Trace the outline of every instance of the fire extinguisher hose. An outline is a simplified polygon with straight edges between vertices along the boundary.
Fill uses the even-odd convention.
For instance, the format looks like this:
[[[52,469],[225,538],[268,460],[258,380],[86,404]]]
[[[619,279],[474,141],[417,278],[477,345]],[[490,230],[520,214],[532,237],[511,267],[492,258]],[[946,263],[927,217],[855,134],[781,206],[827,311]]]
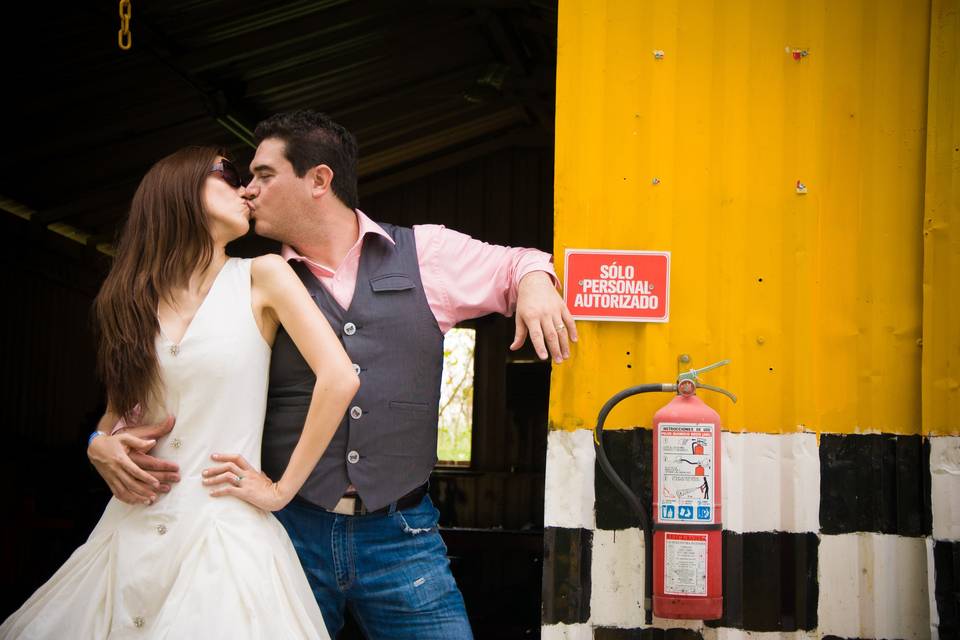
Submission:
[[[613,408],[626,398],[643,393],[658,392],[675,392],[678,385],[657,383],[640,385],[625,389],[612,396],[603,406],[598,415],[595,431],[595,445],[598,461],[602,470],[617,490],[621,493],[638,516],[644,535],[645,567],[644,606],[647,625],[652,623],[653,535],[649,508],[644,505],[641,497],[632,491],[615,470],[606,455],[603,444],[603,426],[608,415]]]

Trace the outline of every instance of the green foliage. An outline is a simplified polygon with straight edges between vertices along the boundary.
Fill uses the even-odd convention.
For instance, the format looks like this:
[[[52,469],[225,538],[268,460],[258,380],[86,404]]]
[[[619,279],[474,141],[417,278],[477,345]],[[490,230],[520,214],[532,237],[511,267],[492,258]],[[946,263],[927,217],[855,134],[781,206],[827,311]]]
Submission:
[[[476,337],[474,329],[452,329],[446,335],[444,341],[444,365],[442,379],[439,420],[438,445],[438,456],[440,463],[466,464],[470,462],[472,438],[474,353]]]

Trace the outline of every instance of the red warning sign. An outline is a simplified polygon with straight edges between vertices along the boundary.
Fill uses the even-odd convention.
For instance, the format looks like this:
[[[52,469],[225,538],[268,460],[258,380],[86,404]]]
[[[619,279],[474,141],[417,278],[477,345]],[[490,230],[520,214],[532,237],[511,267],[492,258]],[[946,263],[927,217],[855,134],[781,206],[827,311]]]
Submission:
[[[669,287],[670,253],[646,251],[617,251],[578,249],[567,249],[565,255],[565,301],[574,318],[586,320],[646,322],[667,322],[669,317]]]

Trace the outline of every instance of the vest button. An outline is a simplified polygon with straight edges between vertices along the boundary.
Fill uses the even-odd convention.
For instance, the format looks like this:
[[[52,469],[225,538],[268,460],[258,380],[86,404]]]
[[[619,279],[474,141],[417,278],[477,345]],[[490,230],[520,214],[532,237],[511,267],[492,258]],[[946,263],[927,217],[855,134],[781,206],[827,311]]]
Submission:
[[[354,363],[352,366],[355,374],[358,375],[361,373],[361,368],[358,364]]]
[[[356,464],[359,461],[360,457],[359,453],[354,450],[348,453],[347,457],[347,461],[352,464]]]
[[[343,327],[343,331],[346,335],[351,336],[355,334],[356,328],[355,324],[351,322],[347,322]]]
[[[362,417],[362,409],[358,406],[353,406],[350,410],[350,415],[353,419],[357,420]]]

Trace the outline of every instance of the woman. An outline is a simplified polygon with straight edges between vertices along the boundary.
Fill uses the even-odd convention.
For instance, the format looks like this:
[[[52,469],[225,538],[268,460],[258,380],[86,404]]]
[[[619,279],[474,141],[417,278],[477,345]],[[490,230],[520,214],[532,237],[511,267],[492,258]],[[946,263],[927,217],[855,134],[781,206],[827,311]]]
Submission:
[[[96,311],[100,331],[99,366],[107,389],[108,408],[97,429],[108,432],[122,417],[127,423],[156,421],[169,414],[178,418],[173,430],[154,444],[126,434],[101,435],[91,442],[103,454],[126,460],[126,452],[151,448],[179,464],[182,480],[174,489],[153,501],[131,505],[112,499],[87,542],[0,627],[0,638],[328,638],[321,615],[288,536],[273,515],[294,497],[324,451],[359,384],[351,364],[330,327],[290,267],[279,256],[269,255],[249,260],[227,258],[224,245],[248,231],[250,214],[237,170],[212,148],[190,147],[166,157],[151,168],[137,189],[114,264],[97,298]],[[304,430],[283,476],[275,482],[253,468],[240,468],[216,452],[236,452],[258,466],[271,345],[281,323],[317,376]],[[156,487],[156,480],[129,464],[130,472]]]

